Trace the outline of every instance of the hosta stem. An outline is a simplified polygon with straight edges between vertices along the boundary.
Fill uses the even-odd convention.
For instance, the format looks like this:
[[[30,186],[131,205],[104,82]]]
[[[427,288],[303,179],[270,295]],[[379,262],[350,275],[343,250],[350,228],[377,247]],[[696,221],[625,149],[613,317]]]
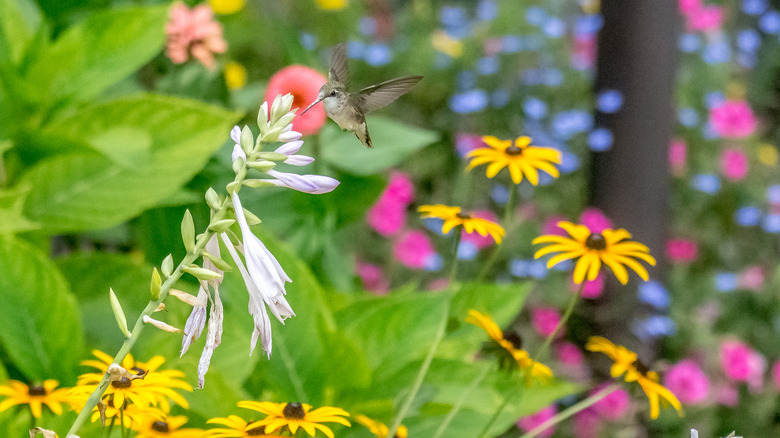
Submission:
[[[131,336],[126,339],[113,359],[114,363],[121,364],[140,336],[145,326],[144,317],[152,314],[166,298],[170,290],[183,274],[183,269],[191,264],[200,257],[207,243],[214,233],[210,228],[213,223],[223,219],[230,205],[230,196],[227,196],[213,216],[210,223],[205,232],[198,237],[194,249],[185,256],[169,277],[161,285],[159,299],[149,302],[137,320],[131,332]],[[89,417],[91,413],[102,397],[110,383],[107,371],[95,390],[90,396],[68,432],[68,435],[77,433]],[[240,184],[244,178],[238,176],[233,180]],[[239,172],[238,175],[245,175],[247,172]]]

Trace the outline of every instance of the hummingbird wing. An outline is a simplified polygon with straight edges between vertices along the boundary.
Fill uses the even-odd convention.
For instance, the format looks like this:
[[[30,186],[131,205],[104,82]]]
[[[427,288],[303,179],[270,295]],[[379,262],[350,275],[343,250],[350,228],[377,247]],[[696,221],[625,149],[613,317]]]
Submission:
[[[399,97],[409,91],[418,83],[422,80],[423,76],[406,76],[393,79],[362,89],[354,94],[355,103],[362,111],[365,114],[385,106],[393,102]]]
[[[349,71],[347,53],[345,44],[342,43],[334,47],[331,58],[331,62],[329,72],[329,81],[333,82],[334,81],[344,84],[345,88],[348,86],[349,78]]]

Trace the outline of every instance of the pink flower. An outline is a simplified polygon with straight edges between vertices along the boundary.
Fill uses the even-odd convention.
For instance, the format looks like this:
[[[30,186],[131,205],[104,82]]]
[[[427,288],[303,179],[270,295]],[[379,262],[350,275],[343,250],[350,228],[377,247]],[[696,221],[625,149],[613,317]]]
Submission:
[[[215,67],[214,53],[224,53],[227,49],[227,44],[222,36],[222,26],[214,19],[212,9],[206,4],[200,4],[191,9],[183,3],[176,3],[171,8],[169,21],[166,25],[167,41],[167,48],[166,53],[172,62],[179,64],[187,61],[190,55],[212,71]]]
[[[612,421],[620,419],[628,410],[630,406],[631,398],[627,390],[619,388],[597,402],[592,406],[594,411],[600,416],[605,419]],[[608,386],[605,384],[598,387],[591,392],[592,395]]]
[[[692,13],[686,15],[686,23],[689,31],[715,31],[720,29],[725,17],[725,9],[721,6],[710,5],[705,7],[701,7]]]
[[[551,405],[534,414],[522,418],[517,421],[517,426],[524,431],[527,432],[540,425],[554,416],[557,412],[556,405]],[[554,425],[549,427],[537,435],[544,438],[552,436],[555,430]]]
[[[750,136],[757,128],[758,122],[750,107],[746,101],[742,100],[727,100],[719,106],[715,107],[710,110],[710,123],[713,129],[718,135],[728,138],[744,138]]]
[[[602,211],[597,208],[591,207],[587,207],[582,213],[579,218],[580,223],[587,226],[592,233],[600,233],[605,229],[612,228],[612,222]]]
[[[557,309],[550,307],[537,307],[531,311],[531,318],[534,329],[542,336],[547,337],[551,335],[561,320],[561,316]],[[558,333],[558,337],[563,336],[563,329]]]
[[[720,346],[720,364],[726,376],[733,380],[747,382],[752,392],[760,390],[763,383],[763,375],[766,368],[766,359],[760,354],[747,345],[737,340],[724,340]]]
[[[664,375],[664,386],[677,396],[681,403],[692,404],[700,403],[707,399],[709,392],[709,380],[706,375],[694,360],[686,359],[679,362],[670,368]]]
[[[594,64],[596,58],[597,48],[597,33],[588,33],[590,34],[575,35],[573,45],[571,61],[573,68],[580,70],[590,69]]]
[[[356,273],[361,279],[364,288],[379,295],[384,295],[388,293],[389,289],[389,282],[385,277],[381,267],[373,264],[362,262],[357,262],[355,268]]]
[[[779,360],[773,365],[772,370],[772,378],[776,388],[780,391],[780,360]]]
[[[566,236],[568,235],[565,230],[564,230],[557,225],[559,222],[569,220],[565,217],[561,216],[550,216],[544,223],[542,227],[542,234],[549,235],[553,235]]]
[[[698,246],[696,242],[684,239],[669,239],[666,244],[666,255],[668,259],[674,262],[685,263],[695,261],[698,256]]]
[[[765,276],[764,269],[759,266],[752,266],[745,269],[739,276],[739,287],[747,290],[758,291],[764,286],[765,280]]]
[[[603,272],[599,272],[595,280],[587,281],[584,283],[582,295],[583,298],[594,299],[598,298],[603,292],[605,285],[605,277]],[[572,283],[572,287],[576,288],[580,286],[577,286]]]
[[[735,181],[739,181],[745,178],[749,165],[747,156],[741,151],[737,149],[727,149],[722,152],[720,159],[720,165],[721,171],[728,180]]]
[[[685,169],[687,158],[687,146],[684,140],[675,139],[677,140],[672,141],[669,148],[669,163],[673,174],[679,176],[683,174]]]
[[[598,438],[600,434],[602,426],[602,421],[597,413],[591,408],[587,408],[574,415],[574,433],[577,438]]]
[[[290,93],[293,97],[292,109],[303,109],[318,98],[319,89],[327,80],[323,75],[311,68],[299,65],[293,65],[281,69],[270,78],[266,91],[264,100],[270,104],[277,95]],[[303,115],[297,115],[293,121],[293,130],[305,135],[317,133],[324,124],[326,119],[326,115],[322,105],[316,105]]]
[[[482,236],[477,233],[466,233],[464,229],[461,234],[461,238],[463,242],[468,242],[474,244],[479,249],[481,249],[492,246],[496,243],[490,235]],[[473,217],[489,220],[495,222],[499,222],[497,217],[493,212],[486,210],[475,210],[471,213]]]
[[[388,198],[382,197],[377,203],[368,210],[367,215],[367,221],[370,226],[381,235],[387,237],[395,234],[402,229],[406,221],[406,206]]]
[[[572,343],[563,341],[559,343],[555,346],[555,350],[557,358],[564,365],[573,367],[582,365],[584,362],[584,355],[578,347]]]
[[[688,15],[696,12],[700,10],[703,6],[701,0],[679,0],[679,9],[683,14]]]
[[[735,386],[728,384],[723,384],[725,385],[720,385],[715,388],[715,394],[717,402],[722,405],[732,407],[739,405],[739,392]]]
[[[431,256],[436,255],[430,240],[424,232],[415,230],[406,233],[394,244],[394,255],[403,265],[413,269],[423,269],[426,264],[426,260]]]
[[[448,278],[438,278],[431,281],[427,284],[426,290],[431,291],[439,291],[447,289],[450,285],[450,282]]]
[[[389,183],[382,196],[386,196],[404,205],[409,205],[414,199],[415,194],[414,191],[414,186],[408,175],[402,172],[392,172]]]
[[[467,153],[471,152],[471,151],[485,146],[482,140],[482,136],[480,135],[460,133],[456,133],[455,138],[455,147],[460,157],[465,157]]]

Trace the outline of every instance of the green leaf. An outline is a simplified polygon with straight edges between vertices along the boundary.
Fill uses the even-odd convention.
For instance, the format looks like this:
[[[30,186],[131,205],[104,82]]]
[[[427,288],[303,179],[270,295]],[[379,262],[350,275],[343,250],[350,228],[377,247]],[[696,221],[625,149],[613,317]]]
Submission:
[[[8,190],[0,189],[0,234],[11,234],[38,229],[38,225],[25,218],[23,214],[23,208],[26,197],[29,192],[29,187],[16,187],[18,188]]]
[[[367,122],[374,146],[372,149],[366,149],[350,132],[343,132],[334,124],[329,124],[324,127],[321,134],[322,148],[322,157],[328,164],[345,172],[355,175],[370,175],[378,173],[397,165],[414,152],[436,141],[440,137],[436,132],[419,128],[383,117],[368,117]]]
[[[18,64],[28,46],[33,39],[41,24],[41,14],[35,2],[28,0],[0,0],[0,63]]]
[[[34,187],[27,200],[25,212],[29,218],[42,224],[47,232],[72,232],[112,226],[131,218],[171,196],[200,170],[213,152],[220,147],[238,115],[194,101],[162,96],[143,95],[99,104],[85,109],[47,127],[45,132],[64,141],[92,144],[97,136],[103,143],[107,139],[98,135],[113,129],[115,133],[142,132],[151,143],[146,164],[131,167],[116,163],[112,158],[84,152],[58,156],[43,160],[22,176],[21,183]],[[114,147],[120,147],[127,142],[120,137]]]
[[[119,8],[100,11],[68,29],[47,48],[26,71],[26,82],[37,85],[40,98],[51,101],[74,96],[82,100],[92,97],[133,73],[159,53],[165,41],[165,23],[167,19],[167,6]]]
[[[0,321],[0,343],[17,368],[31,381],[53,378],[69,382],[74,379],[77,365],[83,350],[83,337],[79,311],[74,297],[70,292],[66,281],[55,265],[42,253],[24,241],[8,236],[0,236],[0,264],[3,268],[3,274],[0,278],[0,298],[6,311]]]

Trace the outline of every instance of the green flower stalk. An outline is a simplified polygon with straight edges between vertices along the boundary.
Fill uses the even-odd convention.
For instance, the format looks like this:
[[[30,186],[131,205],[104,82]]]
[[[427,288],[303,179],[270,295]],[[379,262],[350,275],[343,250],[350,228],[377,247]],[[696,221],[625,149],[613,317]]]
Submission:
[[[312,194],[328,193],[336,188],[340,182],[332,178],[319,175],[302,175],[274,170],[279,161],[296,167],[312,163],[312,158],[296,154],[302,145],[301,134],[292,130],[292,121],[295,115],[291,108],[293,97],[289,95],[275,97],[269,112],[267,103],[263,103],[258,115],[259,136],[255,139],[249,127],[234,127],[230,134],[235,143],[233,154],[234,180],[226,186],[228,196],[221,197],[211,188],[204,197],[211,210],[211,219],[205,231],[196,235],[193,218],[187,210],[181,224],[182,239],[187,253],[176,267],[171,255],[164,259],[159,270],[155,268],[150,281],[150,301],[129,331],[121,305],[115,295],[110,294],[112,307],[120,327],[126,338],[113,360],[117,367],[133,347],[148,322],[167,331],[180,331],[184,334],[181,355],[199,337],[208,321],[207,341],[198,366],[199,387],[203,386],[212,354],[221,341],[223,312],[219,289],[225,271],[232,267],[220,257],[219,240],[224,243],[244,279],[249,296],[249,308],[254,320],[250,354],[259,339],[266,354],[271,355],[271,328],[266,306],[279,321],[295,315],[285,298],[285,284],[292,281],[275,258],[248,226],[259,223],[259,219],[241,206],[239,192],[242,187],[285,187]],[[192,306],[193,310],[182,331],[150,317],[152,313],[164,307],[163,303],[169,294]],[[109,384],[123,373],[107,372],[87,401],[68,433],[75,436],[102,397]],[[199,279],[200,287],[197,297],[171,288],[185,272]],[[262,150],[264,145],[280,141],[283,145],[272,152]],[[248,178],[249,171],[264,173],[272,178],[258,179]],[[229,228],[237,222],[242,238],[238,238]],[[209,302],[211,304],[208,319],[206,315]],[[203,259],[201,265],[195,263],[199,258]]]

